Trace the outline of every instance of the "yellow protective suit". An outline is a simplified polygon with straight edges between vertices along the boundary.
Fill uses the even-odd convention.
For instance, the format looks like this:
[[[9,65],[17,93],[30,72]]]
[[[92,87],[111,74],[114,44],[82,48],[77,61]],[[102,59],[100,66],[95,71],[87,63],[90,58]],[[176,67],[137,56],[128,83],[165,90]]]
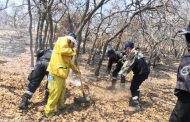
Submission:
[[[60,37],[55,44],[47,70],[48,71],[49,71],[48,81],[48,85],[49,93],[48,100],[47,104],[45,108],[45,115],[48,117],[52,116],[57,110],[63,108],[65,100],[64,99],[66,86],[65,79],[68,77],[69,71],[70,68],[74,70],[79,70],[77,66],[76,66],[72,63],[71,58],[72,56],[76,55],[76,49],[77,48],[73,49],[70,47],[69,46],[70,40],[66,37]]]

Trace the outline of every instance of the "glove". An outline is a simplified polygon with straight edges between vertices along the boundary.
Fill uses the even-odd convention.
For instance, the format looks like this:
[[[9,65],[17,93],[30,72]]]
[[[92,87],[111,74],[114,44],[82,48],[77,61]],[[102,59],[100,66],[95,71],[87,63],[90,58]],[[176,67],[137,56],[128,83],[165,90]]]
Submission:
[[[81,75],[80,69],[79,66],[75,66],[75,67],[72,71],[73,73],[77,75]]]
[[[78,65],[77,68],[76,73],[78,73],[78,75],[81,75],[80,69]]]
[[[71,48],[73,52],[73,56],[77,54],[76,53],[77,49],[75,48]]]
[[[120,71],[118,74],[120,76],[124,73]]]
[[[78,48],[73,48],[73,50],[76,54],[77,49]]]
[[[121,69],[118,74],[119,75],[120,75],[124,74],[125,70],[123,69]]]

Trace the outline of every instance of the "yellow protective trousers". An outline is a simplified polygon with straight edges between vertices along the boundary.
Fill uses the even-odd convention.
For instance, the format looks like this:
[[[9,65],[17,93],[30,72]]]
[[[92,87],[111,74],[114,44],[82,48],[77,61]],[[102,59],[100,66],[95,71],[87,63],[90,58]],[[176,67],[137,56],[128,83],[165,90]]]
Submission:
[[[45,108],[45,115],[48,117],[52,116],[56,111],[57,113],[57,110],[62,109],[64,107],[65,99],[65,94],[66,84],[65,79],[54,75],[49,74],[48,77],[48,84],[49,94],[47,104]]]

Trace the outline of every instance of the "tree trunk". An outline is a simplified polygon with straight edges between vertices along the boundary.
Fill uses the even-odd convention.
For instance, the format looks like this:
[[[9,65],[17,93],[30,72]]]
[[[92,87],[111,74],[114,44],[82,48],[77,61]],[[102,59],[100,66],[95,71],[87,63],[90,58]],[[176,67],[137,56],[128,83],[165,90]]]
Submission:
[[[78,38],[77,36],[77,43],[78,41],[77,46],[77,56],[76,54],[74,62],[77,66],[77,62],[79,55],[80,51],[80,47],[82,38],[82,30],[77,33]]]
[[[103,53],[101,58],[98,64],[98,66],[95,71],[95,76],[99,76],[99,72],[103,61],[104,59],[107,48],[108,45],[111,40],[107,40],[103,48]]]
[[[93,45],[91,49],[88,57],[87,64],[90,64],[92,56],[92,54],[94,51],[95,46],[97,39],[95,39]]]
[[[119,46],[120,46],[123,33],[124,32],[121,32],[118,37],[118,39],[117,43],[115,47],[115,50],[118,51],[119,50]]]
[[[54,29],[53,40],[53,44],[56,40],[55,37],[56,39],[57,27],[57,23],[55,23]]]
[[[47,10],[48,9],[47,13],[48,11],[48,18],[50,26],[49,31],[49,35],[50,33],[49,38],[49,45],[52,50],[53,48],[53,24],[52,15],[51,8],[53,4],[54,0],[50,0],[52,1],[49,1],[48,6]]]
[[[87,36],[85,34],[85,38],[83,42],[83,48],[82,53],[85,54],[86,50],[86,46]]]
[[[31,67],[35,66],[34,65],[33,51],[32,47],[33,49],[33,43],[32,30],[32,18],[31,9],[30,0],[28,0],[28,9],[30,20],[29,28],[30,38],[30,46],[31,60]]]
[[[15,10],[13,18],[13,24],[14,28],[18,27],[16,25],[16,15],[17,11]]]
[[[95,46],[98,38],[98,34],[101,26],[103,22],[102,20],[101,22],[98,26],[97,28],[96,35],[93,45],[91,49],[88,57],[87,64],[90,64],[92,56],[92,54],[94,51]]]
[[[43,43],[43,47],[45,47],[47,36],[49,24],[48,20],[46,18],[46,23],[44,32]]]
[[[72,22],[72,18],[71,20],[70,15],[69,12],[67,16],[69,27],[69,28],[68,32],[74,32],[74,28]]]
[[[85,11],[82,16],[79,26],[77,29],[76,34],[77,32],[78,39],[77,37],[78,42],[77,49],[77,55],[75,59],[76,59],[75,62],[76,65],[77,63],[77,57],[79,56],[80,48],[80,46],[82,37],[81,33],[82,35],[82,31],[87,22],[90,21],[91,18],[94,13],[103,5],[105,0],[101,0],[99,3],[92,11],[88,12],[90,0],[86,0],[86,6]]]
[[[86,51],[86,44],[87,38],[89,34],[89,28],[90,22],[88,22],[88,25],[86,30],[84,39],[83,44],[83,55]]]
[[[36,36],[35,49],[35,51],[36,53],[39,46],[38,39],[39,35],[37,34],[39,34],[39,30],[41,17],[39,14],[39,20],[37,25],[37,29],[36,33],[37,31]]]
[[[52,16],[49,12],[49,18],[50,28],[49,32],[50,31],[49,44],[51,49],[53,49],[53,25]]]
[[[48,33],[48,34],[45,45],[46,45],[46,49],[49,48],[48,43],[49,43],[50,33]]]
[[[40,24],[39,33],[39,38],[38,36],[39,40],[39,47],[40,49],[44,49],[43,44],[42,40],[43,42],[42,37],[42,33],[45,19],[47,15],[47,13],[43,13],[45,12],[41,13],[42,15]]]

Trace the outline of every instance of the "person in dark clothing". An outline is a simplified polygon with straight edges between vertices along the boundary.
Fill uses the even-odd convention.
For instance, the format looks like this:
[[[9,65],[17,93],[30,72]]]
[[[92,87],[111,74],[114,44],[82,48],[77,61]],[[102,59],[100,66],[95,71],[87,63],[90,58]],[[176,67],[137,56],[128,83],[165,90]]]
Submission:
[[[125,52],[122,52],[116,53],[114,49],[110,48],[107,52],[107,56],[109,57],[107,69],[107,72],[110,73],[112,68],[112,66],[115,62],[116,64],[116,66],[112,73],[112,81],[111,79],[112,85],[109,87],[107,88],[110,90],[114,90],[115,88],[116,83],[118,74],[121,69],[121,68],[123,65],[122,58],[125,54]],[[125,86],[125,84],[126,80],[124,75],[122,75],[121,78],[120,83],[120,85],[123,89]]]
[[[124,56],[125,61],[119,73],[118,74],[120,75],[124,75],[125,72],[127,72],[127,74],[132,70],[134,75],[133,76],[131,83],[130,89],[132,96],[132,98],[130,98],[130,104],[135,106],[139,106],[139,95],[140,93],[139,88],[143,81],[148,78],[149,73],[149,69],[147,64],[142,53],[134,48],[134,43],[132,41],[128,41],[126,45],[125,46],[125,50],[128,55]]]
[[[28,77],[29,83],[27,87],[27,89],[23,95],[22,96],[22,100],[18,107],[20,108],[18,109],[27,109],[28,105],[28,100],[31,99],[32,95],[34,94],[36,90],[40,85],[40,84],[43,79],[45,75],[48,75],[48,72],[46,70],[48,66],[50,59],[52,51],[53,50],[48,49],[46,50],[41,50],[37,51],[36,56],[37,57],[36,62],[34,69],[35,70],[32,70]],[[46,90],[44,100],[46,102],[48,97],[49,91],[48,93],[47,84],[46,82]]]
[[[175,107],[172,112],[170,117],[169,122],[190,122],[190,24],[187,29],[188,30],[182,30],[177,33],[184,35],[185,35],[188,52],[188,53],[184,55],[181,59],[181,61],[178,68],[177,76],[177,80],[176,87],[174,91],[174,95],[177,96],[177,101]]]

